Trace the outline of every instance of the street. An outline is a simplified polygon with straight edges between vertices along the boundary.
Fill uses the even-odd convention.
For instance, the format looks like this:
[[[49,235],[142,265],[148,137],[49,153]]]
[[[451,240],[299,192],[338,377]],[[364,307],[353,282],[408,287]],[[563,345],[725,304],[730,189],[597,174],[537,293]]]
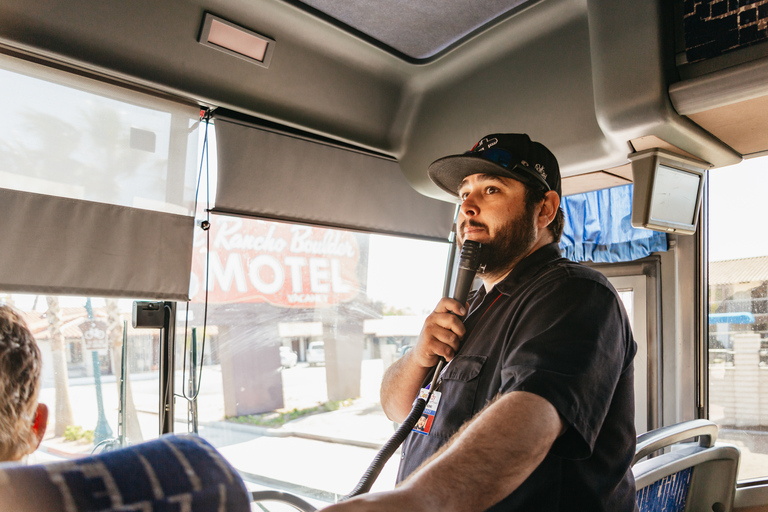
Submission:
[[[299,363],[296,367],[281,369],[285,410],[310,408],[327,401],[326,370],[324,366],[311,367],[304,363]],[[157,372],[130,375],[129,380],[144,439],[155,437],[158,431],[159,377]],[[199,423],[203,423],[224,420],[224,405],[222,397],[222,379],[220,365],[203,366],[198,399]],[[98,420],[97,394],[92,378],[80,378],[70,380],[69,397],[73,409],[74,425],[80,426],[85,430],[94,430]],[[378,395],[382,372],[381,360],[363,360],[360,399],[367,402],[378,402]],[[105,416],[115,436],[117,433],[119,394],[115,376],[103,376],[102,381],[102,394]],[[187,423],[187,409],[186,400],[180,396],[186,386],[182,387],[182,371],[176,371],[175,391],[177,396],[175,403],[175,417],[177,422]],[[53,386],[41,389],[40,401],[49,405],[50,410],[49,425],[55,424],[55,391]],[[189,378],[188,372],[184,377]]]

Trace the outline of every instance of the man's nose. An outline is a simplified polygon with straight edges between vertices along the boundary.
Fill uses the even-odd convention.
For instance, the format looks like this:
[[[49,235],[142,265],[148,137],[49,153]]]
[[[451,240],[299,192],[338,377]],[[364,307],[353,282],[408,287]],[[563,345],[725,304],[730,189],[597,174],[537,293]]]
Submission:
[[[479,207],[475,199],[474,194],[470,193],[466,197],[462,202],[460,209],[460,211],[464,216],[469,217],[477,215],[479,212]]]

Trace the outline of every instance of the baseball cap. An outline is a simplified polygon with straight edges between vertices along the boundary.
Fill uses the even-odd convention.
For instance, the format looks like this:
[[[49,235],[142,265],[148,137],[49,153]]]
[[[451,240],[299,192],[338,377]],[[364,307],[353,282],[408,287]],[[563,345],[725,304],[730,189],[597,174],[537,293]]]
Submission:
[[[487,174],[510,178],[544,190],[553,190],[561,196],[561,180],[557,158],[541,143],[532,141],[527,134],[492,134],[484,137],[469,151],[463,154],[444,157],[433,162],[428,169],[429,178],[443,190],[457,197],[460,184],[468,176],[474,174]]]

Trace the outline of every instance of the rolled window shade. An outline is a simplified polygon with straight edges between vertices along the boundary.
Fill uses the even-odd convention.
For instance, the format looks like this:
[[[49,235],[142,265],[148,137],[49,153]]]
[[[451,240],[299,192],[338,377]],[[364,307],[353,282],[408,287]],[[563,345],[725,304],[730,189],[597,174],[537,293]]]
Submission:
[[[9,189],[178,214],[194,215],[200,107],[163,99],[5,55],[0,55],[0,97],[14,99],[6,102],[0,129],[0,186]]]
[[[430,240],[446,241],[452,225],[454,205],[421,195],[410,186],[395,161],[344,148],[280,133],[224,116],[215,116],[218,159],[218,177],[214,212],[252,217],[280,220],[368,232],[399,235]]]
[[[0,251],[0,291],[36,293],[51,295],[65,294],[91,296],[187,300],[191,267],[194,217],[5,189],[0,189],[0,239],[4,248]]]

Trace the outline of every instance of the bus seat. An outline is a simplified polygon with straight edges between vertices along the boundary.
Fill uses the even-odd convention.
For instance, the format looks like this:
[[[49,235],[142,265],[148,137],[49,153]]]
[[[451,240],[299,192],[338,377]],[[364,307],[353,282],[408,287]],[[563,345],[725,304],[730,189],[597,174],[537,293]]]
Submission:
[[[147,511],[186,510],[193,512],[246,512],[250,510],[249,495],[241,478],[228,462],[209,444],[201,438],[193,435],[167,435],[158,439],[80,459],[40,465],[26,466],[9,463],[0,464],[0,511],[68,512],[97,511],[101,512],[135,510]]]
[[[733,509],[740,453],[736,447],[723,445],[715,446],[718,430],[715,424],[707,420],[695,420],[658,429],[639,436],[632,468],[636,482],[638,507],[641,512],[669,512],[702,511],[727,512]],[[640,459],[669,446],[670,451],[646,460]],[[700,439],[698,443],[682,442],[696,437]]]

